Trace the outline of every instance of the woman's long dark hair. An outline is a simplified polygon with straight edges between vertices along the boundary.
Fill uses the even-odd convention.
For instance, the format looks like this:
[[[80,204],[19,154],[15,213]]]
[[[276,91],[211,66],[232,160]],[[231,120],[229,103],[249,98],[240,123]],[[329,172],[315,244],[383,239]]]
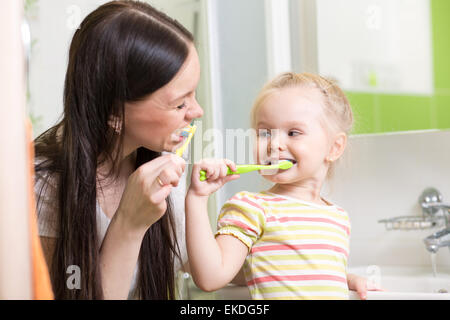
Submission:
[[[37,176],[55,176],[57,181],[58,235],[51,265],[51,279],[56,299],[102,299],[103,295],[99,265],[99,245],[96,216],[97,180],[97,167],[106,160],[113,164],[112,174],[117,169],[123,143],[125,102],[141,100],[165,85],[175,76],[188,56],[188,44],[193,42],[192,35],[176,21],[144,3],[135,1],[112,1],[101,6],[86,17],[75,34],[71,43],[64,92],[64,113],[61,121],[35,139],[36,156],[46,160],[35,165]],[[175,299],[174,261],[179,253],[174,227],[174,223],[169,197],[167,211],[160,220],[151,226],[144,236],[139,255],[139,275],[137,281],[138,296],[142,299]],[[81,273],[81,289],[75,290],[66,288],[67,268],[71,265],[79,265]],[[140,147],[136,153],[136,168],[161,154]],[[117,134],[111,124],[111,119],[117,119],[121,127],[121,135]]]

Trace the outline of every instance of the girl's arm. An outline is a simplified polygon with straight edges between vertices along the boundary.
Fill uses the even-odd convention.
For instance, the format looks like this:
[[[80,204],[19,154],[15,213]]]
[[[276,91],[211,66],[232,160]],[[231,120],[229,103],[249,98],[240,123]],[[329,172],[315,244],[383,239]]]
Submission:
[[[225,235],[220,235],[215,238],[210,225],[207,209],[207,204],[209,195],[216,191],[227,182],[239,178],[239,175],[228,176],[226,175],[228,167],[235,172],[236,168],[234,163],[228,160],[204,160],[199,163],[194,165],[192,172],[191,184],[188,191],[185,204],[186,216],[186,242],[192,276],[194,281],[199,288],[205,291],[213,291],[223,287],[231,281],[239,271],[242,266],[248,251],[248,247],[242,242],[233,236]],[[199,181],[200,170],[205,170],[207,173],[207,180],[202,182]]]
[[[208,197],[196,195],[189,191],[186,200],[186,241],[192,277],[196,285],[201,289],[205,291],[214,291],[223,287],[232,281],[241,268],[248,252],[248,247],[242,242],[233,236],[227,235],[220,235],[215,239],[211,229],[207,211],[207,205]]]

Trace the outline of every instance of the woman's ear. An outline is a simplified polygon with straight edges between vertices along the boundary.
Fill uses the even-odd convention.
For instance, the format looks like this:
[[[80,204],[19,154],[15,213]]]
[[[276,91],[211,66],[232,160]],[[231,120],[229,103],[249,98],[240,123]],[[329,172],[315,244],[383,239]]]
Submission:
[[[108,125],[118,134],[120,134],[122,130],[122,121],[119,117],[111,115],[108,121]]]
[[[347,136],[344,132],[340,132],[334,136],[334,140],[332,144],[328,155],[326,159],[329,162],[333,162],[339,159],[343,153],[346,147],[347,143]]]

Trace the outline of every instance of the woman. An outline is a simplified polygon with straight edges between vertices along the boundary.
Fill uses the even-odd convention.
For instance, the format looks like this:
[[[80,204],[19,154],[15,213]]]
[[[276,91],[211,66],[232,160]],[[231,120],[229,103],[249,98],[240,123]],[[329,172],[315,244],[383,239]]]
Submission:
[[[198,56],[193,44],[192,35],[178,23],[145,3],[133,1],[112,1],[101,6],[86,17],[75,34],[71,43],[64,92],[64,113],[60,122],[36,139],[36,186],[41,240],[49,265],[54,293],[57,299],[126,299],[131,289],[139,299],[174,299],[174,264],[180,256],[169,195],[173,187],[177,186],[185,168],[184,160],[172,154],[161,155],[162,151],[172,151],[181,143],[180,130],[204,113],[194,97],[200,74]],[[68,277],[73,273],[67,270],[78,270],[81,275],[79,284],[69,285]]]

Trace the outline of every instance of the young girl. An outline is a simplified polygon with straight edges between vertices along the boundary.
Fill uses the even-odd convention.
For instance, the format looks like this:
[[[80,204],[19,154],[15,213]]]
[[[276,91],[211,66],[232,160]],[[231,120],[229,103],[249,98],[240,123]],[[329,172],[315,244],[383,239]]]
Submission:
[[[186,199],[186,240],[192,276],[198,287],[206,291],[217,290],[230,282],[244,265],[245,277],[253,299],[348,299],[349,289],[357,290],[361,298],[365,299],[367,288],[365,279],[346,273],[349,248],[350,224],[347,212],[321,197],[321,189],[334,164],[343,154],[353,119],[351,107],[343,92],[333,83],[317,75],[284,73],[265,86],[257,98],[252,111],[252,125],[257,134],[258,164],[272,164],[282,160],[290,160],[294,165],[289,169],[279,171],[263,177],[275,184],[269,190],[260,192],[239,192],[225,203],[218,218],[218,230],[215,236],[211,232],[207,212],[207,197],[229,181],[237,179],[238,175],[226,176],[227,169],[236,170],[234,163],[228,160],[204,160],[194,165],[191,184]],[[206,170],[208,179],[202,183],[199,178],[199,170]]]

